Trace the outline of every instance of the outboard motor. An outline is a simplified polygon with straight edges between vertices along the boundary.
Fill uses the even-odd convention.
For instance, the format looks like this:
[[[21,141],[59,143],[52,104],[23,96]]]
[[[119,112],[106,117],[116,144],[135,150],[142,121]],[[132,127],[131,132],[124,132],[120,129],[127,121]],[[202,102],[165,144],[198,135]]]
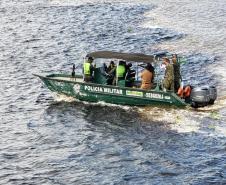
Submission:
[[[191,106],[195,108],[200,107],[202,107],[208,105],[210,101],[210,95],[209,88],[207,87],[196,87],[192,89],[190,99],[191,97]]]
[[[195,108],[200,107],[206,106],[206,105],[210,104],[212,105],[216,99],[217,97],[217,91],[215,87],[213,86],[204,86],[200,87],[196,87],[192,89],[191,96],[190,95],[191,101],[191,106]]]

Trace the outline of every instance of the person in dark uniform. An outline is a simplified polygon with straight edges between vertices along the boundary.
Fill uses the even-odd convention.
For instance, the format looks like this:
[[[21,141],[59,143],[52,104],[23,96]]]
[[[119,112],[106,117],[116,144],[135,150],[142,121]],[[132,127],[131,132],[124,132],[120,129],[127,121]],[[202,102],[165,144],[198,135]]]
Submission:
[[[177,92],[178,92],[178,90],[180,87],[181,81],[182,79],[180,71],[180,64],[179,62],[176,54],[175,53],[172,57],[173,66],[174,70],[174,91]]]
[[[126,82],[126,87],[132,87],[135,80],[135,76],[136,74],[135,70],[131,69],[132,67],[132,63],[128,63],[126,66],[126,74],[125,78]]]
[[[71,78],[75,78],[75,64],[73,64],[71,76],[73,77]]]

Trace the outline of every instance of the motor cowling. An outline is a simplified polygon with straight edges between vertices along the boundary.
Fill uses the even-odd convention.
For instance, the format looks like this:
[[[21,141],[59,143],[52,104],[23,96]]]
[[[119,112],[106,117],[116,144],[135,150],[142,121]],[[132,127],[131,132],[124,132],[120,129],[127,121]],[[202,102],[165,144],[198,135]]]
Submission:
[[[191,106],[195,108],[200,107],[201,107],[205,106],[209,104],[213,104],[217,97],[217,91],[215,87],[213,86],[204,86],[200,87],[196,87],[192,89],[190,99],[191,97]]]
[[[206,87],[196,87],[192,89],[191,96],[190,95],[191,101],[191,106],[195,108],[202,107],[208,105],[208,104],[210,100],[209,89]]]

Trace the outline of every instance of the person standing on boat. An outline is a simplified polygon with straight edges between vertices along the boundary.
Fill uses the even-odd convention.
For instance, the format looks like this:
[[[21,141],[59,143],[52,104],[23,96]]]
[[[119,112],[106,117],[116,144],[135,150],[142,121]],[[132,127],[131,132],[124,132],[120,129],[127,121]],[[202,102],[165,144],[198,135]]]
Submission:
[[[107,68],[107,72],[109,76],[108,75],[107,84],[110,85],[114,85],[114,81],[116,74],[116,66],[114,62],[115,61],[111,61],[109,66]]]
[[[116,76],[113,81],[113,85],[117,83],[122,80],[125,80],[126,70],[126,62],[121,60],[120,62],[119,60],[119,63],[116,68]]]
[[[111,61],[108,67],[107,68],[107,72],[110,73],[111,73],[112,70],[115,70],[116,67],[114,61]]]
[[[173,66],[174,70],[174,91],[177,92],[178,92],[178,90],[180,87],[181,79],[182,81],[180,70],[180,62],[179,64],[177,56],[175,53],[172,57]]]
[[[83,67],[84,77],[84,81],[87,82],[91,82],[93,79],[93,72],[95,68],[92,64],[93,60],[93,59],[92,57],[88,57],[88,60],[85,61]]]
[[[119,63],[116,69],[116,74],[119,80],[120,79],[124,79],[125,78],[126,70],[126,65],[125,61],[119,61]]]
[[[166,66],[164,79],[163,82],[163,87],[167,90],[175,91],[174,90],[174,69],[172,64],[170,64],[170,60],[169,59],[165,57],[164,59],[163,57],[163,64]]]
[[[148,63],[145,68],[141,74],[142,83],[141,85],[141,89],[147,89],[145,90],[151,89],[153,85],[154,73],[154,67],[149,63]]]
[[[128,63],[126,66],[126,74],[125,78],[126,82],[126,87],[132,87],[135,80],[135,76],[136,74],[135,70],[132,69],[132,63]]]
[[[73,64],[71,76],[73,77],[71,78],[75,78],[75,67],[76,69],[75,64]]]

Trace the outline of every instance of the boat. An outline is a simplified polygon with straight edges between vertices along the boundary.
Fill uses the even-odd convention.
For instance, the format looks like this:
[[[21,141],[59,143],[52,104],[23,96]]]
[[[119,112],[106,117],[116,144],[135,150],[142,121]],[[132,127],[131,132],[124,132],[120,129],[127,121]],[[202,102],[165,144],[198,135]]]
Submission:
[[[178,107],[184,107],[188,105],[192,105],[194,107],[205,106],[209,104],[213,104],[216,97],[216,87],[192,88],[191,97],[187,98],[182,98],[176,93],[172,91],[167,91],[161,88],[161,81],[157,79],[154,84],[153,88],[149,90],[145,90],[140,88],[141,81],[139,78],[139,69],[143,66],[148,63],[160,63],[159,60],[161,60],[161,54],[148,55],[137,53],[126,53],[107,51],[96,51],[86,55],[86,58],[91,57],[95,60],[106,61],[112,60],[116,61],[123,60],[127,62],[131,62],[135,65],[136,71],[136,77],[133,82],[133,86],[128,87],[126,84],[127,80],[123,80],[115,85],[109,85],[107,82],[107,77],[102,74],[101,70],[102,66],[95,68],[94,73],[94,78],[92,82],[84,82],[84,74],[76,74],[72,76],[70,73],[62,74],[57,73],[45,75],[33,74],[38,77],[39,77],[48,88],[50,90],[58,94],[62,94],[76,99],[81,101],[92,102],[104,102],[114,104],[136,106],[168,105]],[[212,100],[210,94],[210,93],[212,93]]]

